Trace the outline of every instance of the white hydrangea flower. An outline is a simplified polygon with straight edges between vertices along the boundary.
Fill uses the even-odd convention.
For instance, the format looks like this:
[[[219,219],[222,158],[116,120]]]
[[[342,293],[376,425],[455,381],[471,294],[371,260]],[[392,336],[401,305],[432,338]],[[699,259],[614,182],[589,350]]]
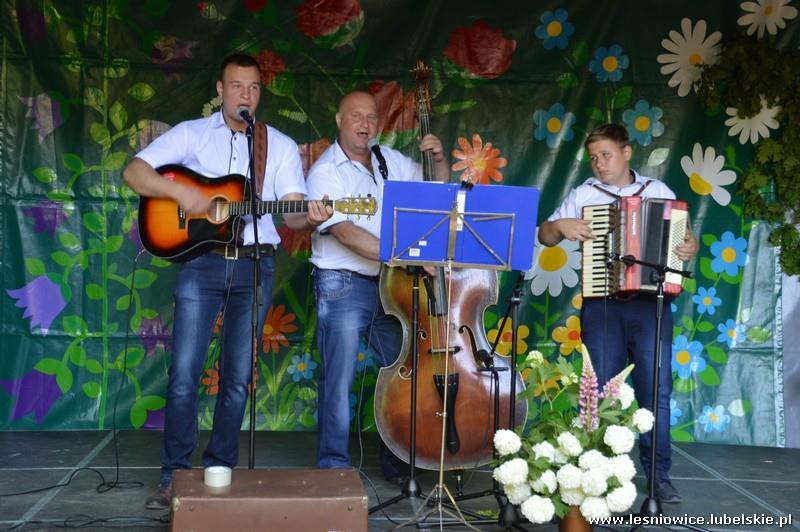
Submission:
[[[607,486],[607,476],[604,470],[596,469],[598,470],[591,470],[583,472],[581,483],[581,487],[585,494],[589,496],[599,496],[605,493]]]
[[[577,456],[579,455],[584,451],[576,436],[569,432],[562,432],[557,438],[559,448],[565,452],[569,456]]]
[[[621,454],[609,459],[611,474],[617,478],[622,483],[624,483],[632,480],[636,473],[635,465],[628,454]]]
[[[521,441],[518,435],[513,431],[505,429],[499,429],[494,436],[494,446],[500,456],[504,456],[516,453],[521,449]]]
[[[562,501],[566,504],[572,506],[579,506],[584,500],[586,496],[581,488],[561,488],[559,491]]]
[[[550,496],[556,491],[558,486],[556,474],[551,470],[547,469],[538,479],[531,483],[531,487],[538,493]]]
[[[530,497],[532,493],[531,488],[526,482],[521,484],[516,484],[504,485],[503,488],[507,496],[510,503],[516,505],[520,504]]]
[[[608,459],[599,451],[595,449],[591,449],[581,455],[578,460],[578,464],[582,470],[608,468]]]
[[[632,482],[625,482],[622,486],[611,491],[606,497],[606,501],[608,508],[611,512],[623,512],[629,509],[632,505],[636,497],[636,488]]]
[[[635,397],[633,388],[626,383],[622,383],[619,388],[617,397],[620,402],[622,409],[626,409],[630,407]]]
[[[520,508],[523,515],[532,523],[537,524],[546,523],[553,519],[555,508],[552,502],[549,498],[534,495],[523,502]]]
[[[569,461],[569,457],[558,446],[554,451],[553,463],[557,465],[561,465],[566,463]]]
[[[580,510],[584,517],[589,521],[598,520],[610,517],[610,512],[607,504],[605,498],[601,497],[586,497],[580,506]]]
[[[639,408],[633,413],[632,420],[634,425],[639,433],[646,433],[652,429],[654,420],[654,416],[652,412],[644,408]]]
[[[566,464],[558,470],[556,475],[559,487],[566,489],[571,489],[578,488],[581,486],[582,470],[572,464]]]
[[[532,367],[536,367],[544,364],[544,357],[542,353],[538,350],[534,350],[530,351],[526,358],[526,362],[528,362]]]
[[[534,453],[536,459],[543,457],[547,458],[551,464],[554,460],[555,449],[551,443],[544,441],[533,446],[532,449]]]
[[[493,478],[503,485],[527,483],[528,465],[524,459],[520,458],[515,458],[502,464],[493,471]]]
[[[610,447],[613,453],[618,454],[629,453],[633,447],[635,438],[634,432],[626,427],[618,425],[612,425],[607,428],[603,439],[604,443]]]

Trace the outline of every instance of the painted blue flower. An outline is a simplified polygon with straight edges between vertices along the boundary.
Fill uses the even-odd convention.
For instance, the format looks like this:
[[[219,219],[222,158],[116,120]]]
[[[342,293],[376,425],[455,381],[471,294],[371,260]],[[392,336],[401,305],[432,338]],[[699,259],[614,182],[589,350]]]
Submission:
[[[726,343],[729,349],[738,343],[744,341],[745,337],[744,332],[746,327],[742,324],[737,324],[733,319],[729,319],[724,323],[719,324],[717,328],[720,333],[717,337],[717,342]]]
[[[34,279],[26,285],[18,289],[6,291],[8,295],[17,300],[15,307],[24,308],[23,318],[30,318],[30,326],[31,330],[38,325],[42,334],[47,335],[50,327],[55,318],[66,307],[66,302],[59,285],[50,280],[45,274]]]
[[[716,309],[722,302],[721,298],[716,297],[716,288],[712,287],[707,289],[704,287],[698,287],[698,293],[692,296],[692,300],[697,306],[697,310],[700,314],[707,313],[712,316],[715,313]]]
[[[559,8],[552,12],[548,11],[544,12],[540,18],[541,24],[535,30],[535,36],[543,40],[543,47],[547,50],[555,48],[564,50],[568,44],[568,39],[574,32],[574,27],[571,23],[567,21],[568,13],[564,8]]]
[[[290,365],[287,369],[287,372],[292,375],[292,379],[294,382],[298,382],[303,379],[311,379],[313,375],[313,370],[317,367],[317,363],[311,357],[310,353],[305,353],[302,355],[296,355],[292,356]]]
[[[63,395],[61,390],[57,383],[56,376],[42,373],[36,370],[32,370],[20,378],[8,381],[0,381],[0,386],[11,396],[16,398],[14,405],[8,413],[8,419],[13,420],[24,417],[33,411],[37,425],[41,423],[50,410],[54,402]]]
[[[61,202],[57,202],[49,200],[44,200],[33,206],[23,209],[23,213],[27,216],[33,218],[35,223],[33,231],[37,233],[42,232],[47,232],[51,237],[55,237],[56,231],[63,223],[67,217]]]
[[[675,303],[671,302],[670,303],[670,309],[672,313],[673,313],[677,312],[678,308],[678,307]]]
[[[693,373],[702,372],[706,366],[706,361],[701,355],[703,348],[702,344],[697,341],[689,342],[685,335],[680,335],[673,340],[672,351],[671,370],[677,373],[679,378],[690,378]]]
[[[670,426],[675,426],[680,418],[683,414],[682,410],[678,406],[678,402],[674,399],[670,399]]]
[[[373,350],[362,341],[359,347],[356,364],[356,371],[360,373],[366,369],[364,368],[375,366],[375,361],[374,354]]]
[[[655,106],[651,107],[649,103],[643,99],[635,103],[634,109],[629,109],[624,111],[622,116],[631,140],[638,142],[643,146],[649,145],[652,141],[653,137],[658,137],[662,135],[664,131],[664,125],[659,121],[663,114],[662,109]]]
[[[721,240],[713,243],[710,248],[712,254],[716,258],[712,259],[711,268],[714,273],[719,273],[724,271],[727,275],[734,276],[738,273],[738,268],[746,265],[748,261],[748,255],[746,252],[747,242],[743,237],[736,238],[731,231],[727,231],[722,234]]]
[[[534,113],[533,118],[535,125],[534,138],[540,141],[545,139],[549,148],[555,148],[563,141],[569,141],[573,139],[574,133],[571,128],[577,119],[574,114],[570,112],[565,112],[564,106],[560,103],[556,103],[551,106],[549,110],[546,111],[542,109],[538,110]]]
[[[727,424],[729,424],[731,420],[731,416],[725,413],[725,407],[721,405],[717,405],[716,407],[704,406],[702,414],[697,419],[698,423],[702,424],[705,432],[710,432],[714,431],[721,432],[725,432]]]
[[[624,55],[620,46],[615,44],[608,48],[602,47],[598,48],[595,52],[594,57],[589,65],[590,72],[594,73],[600,82],[618,82],[622,77],[622,71],[629,67],[629,60],[628,56]]]
[[[350,419],[351,423],[356,415],[356,408],[358,400],[356,394],[350,391],[349,397]]]

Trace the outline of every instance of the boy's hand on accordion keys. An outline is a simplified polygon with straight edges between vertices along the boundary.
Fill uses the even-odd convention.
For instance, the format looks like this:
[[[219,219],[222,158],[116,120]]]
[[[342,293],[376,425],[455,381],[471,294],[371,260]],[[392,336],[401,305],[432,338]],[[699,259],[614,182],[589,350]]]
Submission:
[[[676,256],[683,261],[689,261],[697,252],[699,248],[699,244],[694,234],[691,230],[687,230],[683,243],[674,249]]]
[[[559,231],[564,238],[571,241],[584,241],[594,239],[595,235],[592,231],[590,221],[582,219],[572,218],[563,218],[555,222],[557,225]]]

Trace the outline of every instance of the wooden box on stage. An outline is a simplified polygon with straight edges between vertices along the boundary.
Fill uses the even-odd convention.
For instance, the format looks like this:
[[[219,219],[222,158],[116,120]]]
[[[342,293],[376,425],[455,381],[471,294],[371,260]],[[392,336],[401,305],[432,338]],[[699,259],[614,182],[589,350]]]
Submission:
[[[204,471],[200,469],[176,471],[173,480],[173,496],[171,512],[171,531],[209,531],[232,530],[242,532],[253,530],[352,531],[366,531],[368,522],[368,498],[356,471],[352,469],[233,469],[231,485],[224,487],[209,487],[204,484]]]

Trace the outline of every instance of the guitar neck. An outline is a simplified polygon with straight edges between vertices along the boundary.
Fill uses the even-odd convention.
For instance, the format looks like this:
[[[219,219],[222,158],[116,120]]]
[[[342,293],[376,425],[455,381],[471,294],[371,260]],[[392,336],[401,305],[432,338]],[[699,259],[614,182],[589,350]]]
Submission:
[[[304,213],[308,211],[308,200],[282,200],[266,201],[256,200],[256,215],[278,214]],[[248,200],[230,202],[230,214],[235,216],[252,214],[252,203]],[[333,200],[321,200],[326,207],[335,205]]]

